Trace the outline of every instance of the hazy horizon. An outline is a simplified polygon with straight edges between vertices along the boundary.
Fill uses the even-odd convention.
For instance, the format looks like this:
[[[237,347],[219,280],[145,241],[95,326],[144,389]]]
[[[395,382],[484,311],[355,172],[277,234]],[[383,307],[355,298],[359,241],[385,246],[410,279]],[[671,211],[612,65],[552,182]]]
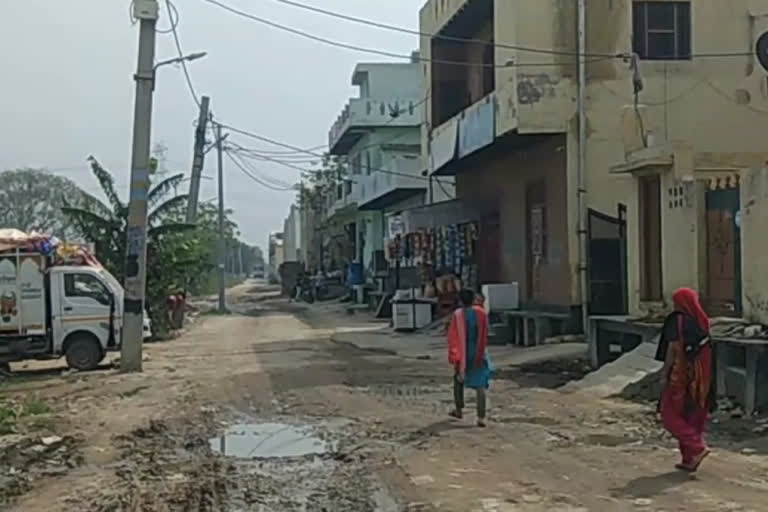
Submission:
[[[91,154],[115,175],[122,197],[127,197],[131,141],[138,28],[129,21],[129,1],[80,0],[76,10],[71,4],[38,0],[29,0],[6,11],[0,42],[8,50],[4,59],[4,94],[0,100],[4,146],[0,154],[0,171],[27,167],[48,169],[57,174],[66,176],[91,193],[100,190],[85,161]],[[211,96],[211,109],[220,121],[303,148],[326,144],[328,130],[355,89],[349,84],[352,71],[357,62],[376,62],[388,59],[329,46],[243,19],[202,0],[174,0],[180,14],[178,29],[184,53],[207,51],[208,57],[188,64],[198,94]],[[374,28],[304,11],[269,0],[224,0],[229,6],[337,41],[409,55],[418,45],[418,37]],[[152,141],[167,146],[168,171],[190,173],[196,107],[187,89],[182,70],[177,65],[159,69],[155,93]],[[225,197],[246,242],[264,248],[270,232],[280,230],[295,193],[270,190],[254,182],[225,159]],[[303,0],[307,4],[416,29],[421,0]],[[271,177],[290,182],[298,180],[298,172],[273,163],[263,163],[258,169]],[[157,61],[177,56],[172,34],[157,34]],[[276,152],[282,149],[231,133],[230,140],[249,147]],[[216,181],[204,179],[200,201],[216,197]],[[208,153],[205,176],[216,177],[215,152]],[[164,0],[160,0],[162,16],[158,29],[168,28]]]

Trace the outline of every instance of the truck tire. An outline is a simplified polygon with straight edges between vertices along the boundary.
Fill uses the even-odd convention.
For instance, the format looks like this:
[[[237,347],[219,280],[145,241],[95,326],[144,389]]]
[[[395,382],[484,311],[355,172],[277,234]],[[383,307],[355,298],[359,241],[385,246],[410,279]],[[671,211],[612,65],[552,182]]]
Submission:
[[[81,371],[85,371],[95,369],[104,357],[102,348],[96,339],[89,336],[76,336],[68,345],[65,355],[67,365],[71,368]]]

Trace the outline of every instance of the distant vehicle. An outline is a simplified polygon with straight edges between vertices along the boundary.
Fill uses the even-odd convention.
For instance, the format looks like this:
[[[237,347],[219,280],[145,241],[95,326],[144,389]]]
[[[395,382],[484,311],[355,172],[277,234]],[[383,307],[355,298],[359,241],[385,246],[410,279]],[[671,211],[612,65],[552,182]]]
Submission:
[[[265,277],[265,273],[264,269],[255,269],[252,273],[252,278],[257,279],[264,279]]]
[[[151,321],[148,315],[145,310],[143,318],[143,334],[142,339],[145,341],[149,340],[153,334],[151,326]]]

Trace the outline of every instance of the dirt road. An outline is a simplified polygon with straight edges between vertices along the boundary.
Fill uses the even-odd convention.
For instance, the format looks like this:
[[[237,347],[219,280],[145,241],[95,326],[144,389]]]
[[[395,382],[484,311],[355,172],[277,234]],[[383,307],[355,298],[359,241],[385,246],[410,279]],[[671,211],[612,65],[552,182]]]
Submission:
[[[144,374],[122,375],[110,369],[61,377],[59,370],[22,370],[1,387],[4,399],[20,405],[15,434],[0,437],[0,503],[12,511],[298,511],[321,512],[472,511],[678,511],[764,510],[768,486],[768,445],[754,435],[743,445],[724,433],[713,438],[715,452],[696,478],[671,470],[676,460],[673,442],[662,434],[650,407],[545,389],[553,384],[552,368],[501,369],[490,394],[491,420],[487,429],[476,429],[471,415],[461,423],[447,418],[451,396],[443,361],[408,359],[333,343],[329,339],[335,328],[364,329],[371,326],[364,318],[338,316],[319,306],[310,309],[263,296],[264,290],[251,283],[232,291],[230,299],[235,315],[204,317],[178,340],[149,346]]]

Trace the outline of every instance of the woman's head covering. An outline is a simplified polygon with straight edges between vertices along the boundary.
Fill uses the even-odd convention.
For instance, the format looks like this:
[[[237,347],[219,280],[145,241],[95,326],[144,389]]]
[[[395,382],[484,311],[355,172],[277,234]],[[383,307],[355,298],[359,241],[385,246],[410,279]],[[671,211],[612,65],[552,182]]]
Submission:
[[[700,303],[698,294],[692,288],[679,288],[673,295],[673,301],[676,309],[694,318],[701,329],[708,333],[710,328],[710,322]]]

